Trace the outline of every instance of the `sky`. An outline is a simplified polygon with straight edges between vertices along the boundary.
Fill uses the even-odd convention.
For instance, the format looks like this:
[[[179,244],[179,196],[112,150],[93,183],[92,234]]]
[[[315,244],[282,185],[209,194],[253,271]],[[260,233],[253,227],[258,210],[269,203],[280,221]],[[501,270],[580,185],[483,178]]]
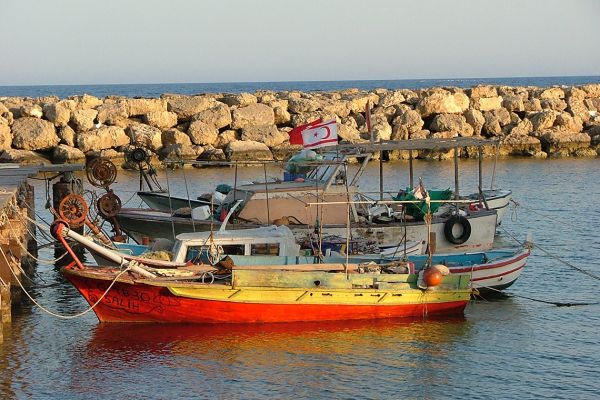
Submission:
[[[0,0],[0,85],[151,83],[184,83],[416,79],[433,79],[600,75],[600,0],[340,0],[101,0]]]

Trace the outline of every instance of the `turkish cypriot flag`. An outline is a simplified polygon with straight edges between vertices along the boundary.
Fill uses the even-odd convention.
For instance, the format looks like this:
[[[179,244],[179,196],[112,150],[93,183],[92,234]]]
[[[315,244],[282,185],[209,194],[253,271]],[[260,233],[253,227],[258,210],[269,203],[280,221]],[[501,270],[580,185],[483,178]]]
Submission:
[[[336,145],[338,141],[337,130],[337,124],[335,119],[314,125],[309,128],[302,131],[303,148],[308,149],[313,149],[327,146]]]

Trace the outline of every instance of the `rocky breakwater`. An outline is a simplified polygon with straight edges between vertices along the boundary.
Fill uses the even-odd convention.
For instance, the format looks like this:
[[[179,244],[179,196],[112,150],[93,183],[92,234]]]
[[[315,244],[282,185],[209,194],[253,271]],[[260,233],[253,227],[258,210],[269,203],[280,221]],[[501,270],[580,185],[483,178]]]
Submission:
[[[351,89],[332,92],[260,91],[255,93],[183,95],[165,94],[157,98],[133,98],[109,96],[103,99],[88,95],[75,96],[64,99],[53,97],[28,98],[0,96],[0,162],[45,163],[82,162],[86,157],[99,156],[122,160],[125,149],[132,145],[145,147],[161,159],[267,160],[284,158],[298,149],[289,144],[288,132],[291,128],[319,118],[338,120],[340,140],[354,143],[369,140],[365,119],[365,104],[372,104],[372,129],[375,139],[404,140],[435,137],[476,136],[501,139],[500,155],[540,157],[598,156],[600,152],[600,83],[575,87],[530,87],[478,86],[467,89],[451,87],[410,90],[377,89],[370,91]],[[390,154],[392,160],[403,154]]]

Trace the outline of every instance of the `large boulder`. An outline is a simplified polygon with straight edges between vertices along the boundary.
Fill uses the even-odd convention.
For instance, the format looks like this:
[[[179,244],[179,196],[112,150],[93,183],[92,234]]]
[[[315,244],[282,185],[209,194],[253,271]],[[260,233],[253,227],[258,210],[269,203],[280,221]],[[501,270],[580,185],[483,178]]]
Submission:
[[[290,98],[288,101],[288,110],[292,113],[298,114],[316,111],[320,109],[320,105],[318,101],[310,98]]]
[[[460,136],[472,136],[474,132],[473,127],[467,123],[466,119],[463,115],[457,114],[437,114],[434,118],[429,127],[431,131],[436,132],[451,131],[456,133]]]
[[[84,95],[71,96],[67,99],[75,101],[75,109],[95,109],[103,104],[102,100],[94,96],[87,94],[82,94]]]
[[[346,92],[341,97],[348,102],[348,107],[351,113],[365,113],[367,103],[369,103],[370,107],[374,107],[379,104],[379,96],[375,93],[367,93],[361,92],[351,93]]]
[[[253,141],[263,143],[269,147],[275,147],[289,140],[289,135],[285,132],[279,131],[275,125],[267,125],[263,126],[248,126],[242,129],[241,139],[244,141]]]
[[[585,84],[587,85],[582,85],[581,88],[585,93],[586,91],[586,98],[596,98],[600,97],[600,84]]]
[[[220,133],[219,134],[217,140],[214,145],[215,148],[217,148],[221,149],[225,148],[232,142],[238,140],[239,135],[237,131],[233,130],[227,130]]]
[[[469,99],[463,92],[450,93],[449,91],[439,90],[427,95],[418,102],[417,109],[422,117],[427,117],[433,114],[452,113],[457,113],[459,114],[465,112],[469,106]]]
[[[12,144],[12,139],[11,128],[7,124],[1,123],[0,124],[0,150],[10,149]]]
[[[43,112],[42,107],[38,104],[25,104],[20,107],[20,115],[23,117],[27,117],[42,118],[43,114]]]
[[[229,143],[225,151],[225,153],[230,161],[253,161],[272,160],[273,156],[268,146],[263,143],[252,141],[234,141]]]
[[[591,143],[591,137],[586,133],[582,132],[576,133],[554,130],[549,130],[542,134],[540,138],[542,148],[546,153],[554,155],[559,154],[571,154],[579,149],[588,148]]]
[[[68,125],[66,125],[60,128],[59,127],[57,134],[60,139],[61,143],[71,147],[75,147],[76,141],[76,134],[74,130]]]
[[[125,146],[130,144],[130,139],[123,128],[115,126],[101,126],[99,128],[77,134],[77,148],[86,153],[90,151],[97,151],[114,148],[121,146]]]
[[[219,100],[223,103],[229,106],[234,106],[243,107],[252,104],[256,104],[258,101],[257,97],[252,94],[243,92],[238,94],[226,94]]]
[[[215,103],[215,98],[208,96],[176,96],[167,98],[167,110],[177,114],[179,119],[186,120],[192,117],[193,115],[211,108]]]
[[[126,102],[122,100],[106,100],[102,105],[97,108],[98,113],[97,118],[99,123],[104,124],[113,125],[117,125],[128,118],[128,108]]]
[[[500,121],[497,114],[488,111],[483,114],[485,121],[482,128],[482,132],[488,136],[499,136],[502,132]]]
[[[81,132],[89,130],[93,128],[95,124],[95,119],[98,115],[98,111],[93,109],[77,109],[72,112],[71,119],[72,122],[75,126],[77,132]]]
[[[30,150],[7,149],[2,151],[0,155],[0,163],[14,163],[22,165],[49,165],[53,163],[50,160],[35,152]]]
[[[469,109],[464,114],[467,123],[473,127],[473,134],[477,136],[481,135],[483,126],[484,126],[486,120],[481,111],[477,110]]]
[[[546,109],[558,111],[562,111],[566,109],[567,108],[567,104],[564,100],[560,99],[549,98],[545,99],[541,99],[540,102],[542,109]]]
[[[132,144],[145,147],[155,152],[157,152],[162,146],[162,132],[158,128],[144,124],[137,123],[139,124],[133,124],[128,127],[127,133],[131,140]]]
[[[45,104],[43,108],[43,112],[46,119],[53,123],[58,127],[66,125],[70,121],[71,117],[71,111],[75,110],[76,103],[72,100],[63,100],[58,102]]]
[[[240,129],[249,126],[273,125],[275,122],[275,116],[272,108],[263,104],[251,104],[251,105],[234,109],[232,113],[232,129]]]
[[[533,125],[533,131],[540,131],[548,129],[552,127],[556,118],[556,113],[549,110],[545,110],[531,115],[530,119]]]
[[[162,132],[161,139],[163,147],[174,145],[180,145],[184,147],[188,146],[191,147],[192,143],[190,137],[185,133],[175,128],[172,128]]]
[[[229,108],[226,104],[219,102],[215,102],[214,106],[209,109],[203,111],[192,116],[191,120],[195,121],[199,120],[211,125],[219,129],[226,127],[230,125],[232,121],[231,112]]]
[[[500,95],[495,97],[480,97],[471,99],[472,108],[479,110],[483,112],[487,111],[491,111],[502,107],[503,98]]]
[[[218,130],[214,125],[198,120],[191,123],[188,129],[188,134],[193,144],[200,145],[213,145],[217,139],[218,135]]]
[[[533,125],[531,121],[529,119],[525,118],[516,124],[510,131],[510,135],[515,136],[526,136],[533,131]]]
[[[472,98],[492,98],[498,96],[498,92],[496,86],[486,85],[478,85],[467,90],[467,94]]]
[[[397,116],[393,119],[392,126],[392,134],[391,139],[398,140],[408,139],[411,134],[418,132],[423,128],[424,122],[420,114],[416,110],[408,109],[402,109],[397,112]]]
[[[504,137],[499,147],[499,155],[504,156],[512,155],[513,156],[526,156],[540,158],[546,158],[546,153],[542,151],[540,140],[530,136],[512,133]]]
[[[506,109],[511,112],[520,112],[525,111],[525,108],[523,98],[520,96],[504,96],[502,102],[502,107]]]
[[[125,100],[128,108],[129,116],[142,116],[151,112],[155,112],[166,111],[167,107],[166,101],[163,99],[132,98],[131,98]]]
[[[380,96],[378,105],[382,107],[387,107],[402,104],[405,100],[404,93],[400,90],[392,90],[394,91],[389,91],[381,95]]]
[[[53,124],[48,121],[32,117],[24,117],[15,120],[12,126],[13,142],[12,140],[13,148],[27,150],[47,150],[53,148],[60,142],[60,138],[56,135],[56,130]]]
[[[171,128],[177,124],[178,120],[177,116],[174,112],[164,111],[153,111],[148,113],[144,114],[143,119],[146,124],[162,129]]]
[[[80,150],[74,147],[68,146],[64,144],[60,144],[54,148],[52,158],[53,162],[58,163],[71,163],[83,161],[85,160],[85,154]]]

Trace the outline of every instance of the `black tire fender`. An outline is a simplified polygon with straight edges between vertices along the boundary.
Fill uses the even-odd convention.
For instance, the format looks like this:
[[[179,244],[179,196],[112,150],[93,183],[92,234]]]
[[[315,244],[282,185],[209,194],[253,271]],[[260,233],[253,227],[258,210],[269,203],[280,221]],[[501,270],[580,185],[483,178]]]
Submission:
[[[445,222],[444,229],[444,235],[448,241],[454,244],[462,244],[466,242],[470,237],[471,233],[471,227],[470,223],[466,217],[458,215],[453,215]],[[454,236],[453,229],[456,224],[459,224],[462,228],[462,233],[459,237]]]

